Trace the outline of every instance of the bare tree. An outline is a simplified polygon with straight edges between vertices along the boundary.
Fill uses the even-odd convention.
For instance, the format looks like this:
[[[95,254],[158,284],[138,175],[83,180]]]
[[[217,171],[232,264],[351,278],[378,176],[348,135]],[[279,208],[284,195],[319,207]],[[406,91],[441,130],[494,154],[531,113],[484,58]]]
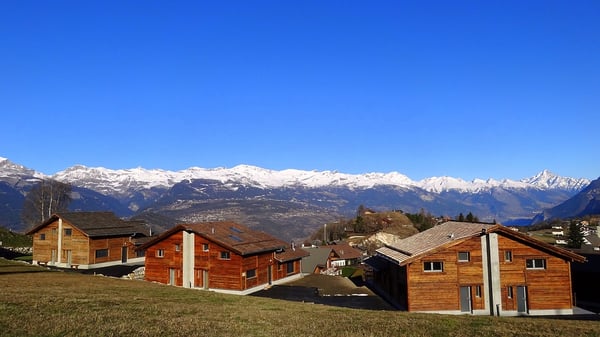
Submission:
[[[29,228],[37,225],[49,218],[54,213],[67,210],[68,206],[71,201],[71,193],[72,189],[71,185],[54,180],[42,180],[28,192],[24,201],[21,217],[22,221]]]

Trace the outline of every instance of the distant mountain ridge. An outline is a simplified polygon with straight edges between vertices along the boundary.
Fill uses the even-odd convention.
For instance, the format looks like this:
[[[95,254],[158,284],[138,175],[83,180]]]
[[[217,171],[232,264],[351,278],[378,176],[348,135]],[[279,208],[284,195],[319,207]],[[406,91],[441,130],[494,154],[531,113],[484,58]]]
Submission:
[[[421,208],[435,215],[455,216],[459,213],[473,212],[483,221],[497,221],[508,223],[516,219],[532,219],[534,215],[567,200],[589,184],[589,180],[557,176],[546,169],[533,177],[519,180],[475,179],[471,181],[450,177],[435,177],[414,181],[399,172],[383,173],[349,174],[334,171],[270,170],[248,165],[239,165],[232,168],[219,168],[207,169],[195,167],[179,171],[140,168],[113,170],[99,167],[93,168],[77,165],[49,176],[13,163],[0,157],[0,224],[20,229],[19,219],[20,207],[27,191],[42,178],[52,178],[73,185],[71,210],[111,210],[123,217],[137,216],[147,218],[160,217],[159,227],[168,227],[168,220],[189,222],[215,220],[233,220],[277,235],[285,239],[306,237],[326,222],[354,215],[358,206],[363,205],[376,210],[402,210],[408,212],[418,212]]]
[[[417,181],[397,172],[383,173],[350,174],[340,173],[336,171],[307,171],[291,169],[276,171],[248,165],[239,165],[232,168],[219,168],[209,169],[194,167],[180,171],[152,170],[140,168],[121,170],[113,170],[99,167],[93,168],[77,165],[55,174],[51,177],[57,180],[100,191],[119,193],[133,189],[142,188],[148,189],[153,187],[168,188],[184,180],[204,179],[217,180],[223,183],[231,182],[242,183],[248,186],[267,188],[292,187],[304,187],[309,188],[328,187],[371,188],[375,186],[417,187],[430,192],[439,192],[453,190],[464,192],[471,192],[493,187],[579,190],[588,185],[590,181],[584,178],[559,177],[546,169],[533,177],[517,181],[506,179],[500,181],[492,179],[475,179],[469,182],[459,178],[445,177],[433,177]]]

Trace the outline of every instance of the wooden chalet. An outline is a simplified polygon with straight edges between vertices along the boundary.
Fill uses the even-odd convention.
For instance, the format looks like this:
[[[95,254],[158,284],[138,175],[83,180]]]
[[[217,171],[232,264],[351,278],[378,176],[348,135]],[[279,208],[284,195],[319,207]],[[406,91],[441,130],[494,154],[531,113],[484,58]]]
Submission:
[[[63,212],[54,214],[47,220],[29,231],[27,235],[33,235],[33,263],[63,268],[72,268],[91,269],[129,263],[144,263],[143,251],[137,251],[136,247],[141,245],[149,236],[149,231],[143,222],[135,221],[126,221],[119,218],[111,212]]]
[[[145,278],[147,280],[171,285],[244,295],[263,289],[268,285],[282,283],[301,277],[301,259],[309,253],[299,248],[288,244],[267,234],[233,222],[208,222],[202,223],[177,225],[139,248],[146,251]]]
[[[413,312],[486,315],[546,315],[573,314],[574,298],[572,291],[570,264],[574,262],[585,262],[585,257],[543,242],[498,224],[471,223],[450,221],[377,250],[376,255],[365,261],[372,269],[372,277],[369,281],[383,294],[400,308]]]

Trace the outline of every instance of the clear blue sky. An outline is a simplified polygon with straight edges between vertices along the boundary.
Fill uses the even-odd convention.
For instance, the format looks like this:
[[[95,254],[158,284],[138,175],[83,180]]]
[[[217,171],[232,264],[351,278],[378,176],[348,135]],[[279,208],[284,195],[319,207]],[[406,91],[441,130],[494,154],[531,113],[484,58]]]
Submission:
[[[562,176],[597,178],[600,174],[600,1],[141,1],[46,1],[0,0],[0,156],[50,175],[75,164],[116,169],[138,167],[178,170],[196,166],[208,168],[246,164],[272,169],[336,170],[347,173],[387,172],[398,171],[416,180],[433,176],[452,176],[470,180],[474,178],[527,178],[546,168]]]

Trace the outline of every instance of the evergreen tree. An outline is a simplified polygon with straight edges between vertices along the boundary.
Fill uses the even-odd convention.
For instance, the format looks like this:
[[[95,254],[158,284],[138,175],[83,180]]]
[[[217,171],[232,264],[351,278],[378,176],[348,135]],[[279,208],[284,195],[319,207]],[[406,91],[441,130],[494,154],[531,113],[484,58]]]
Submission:
[[[461,222],[465,221],[465,218],[463,214],[461,213],[460,213],[457,219],[457,220]]]
[[[466,217],[466,221],[471,222],[475,221],[474,220],[474,217],[472,213],[470,212],[469,212]]]
[[[567,246],[570,248],[574,248],[579,249],[583,243],[584,241],[584,237],[582,232],[581,232],[579,223],[575,221],[571,221],[569,227],[569,231],[568,235]]]

